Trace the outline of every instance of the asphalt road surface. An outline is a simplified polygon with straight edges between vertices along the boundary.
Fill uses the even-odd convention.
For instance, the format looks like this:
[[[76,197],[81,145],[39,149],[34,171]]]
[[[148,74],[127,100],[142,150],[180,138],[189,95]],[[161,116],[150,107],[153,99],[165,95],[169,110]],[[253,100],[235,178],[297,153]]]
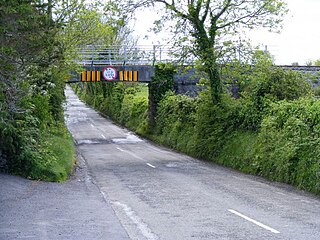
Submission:
[[[68,87],[66,91],[68,98],[66,109],[66,121],[77,145],[80,161],[85,165],[81,168],[85,173],[84,181],[90,187],[86,190],[97,192],[95,197],[91,197],[85,201],[95,202],[99,199],[97,207],[92,207],[91,211],[96,212],[97,208],[102,211],[107,211],[110,216],[108,223],[114,221],[115,225],[114,238],[93,237],[87,239],[142,239],[151,240],[226,239],[298,239],[305,240],[320,239],[320,198],[310,194],[305,193],[285,184],[273,183],[260,178],[247,175],[210,163],[203,162],[158,146],[138,137],[129,131],[114,124],[81,102]],[[101,232],[100,227],[105,223],[98,214],[99,219],[92,218],[91,226]],[[76,239],[70,233],[69,239]],[[57,206],[52,204],[52,209]],[[73,233],[78,231],[73,228]],[[81,226],[74,224],[76,228]]]

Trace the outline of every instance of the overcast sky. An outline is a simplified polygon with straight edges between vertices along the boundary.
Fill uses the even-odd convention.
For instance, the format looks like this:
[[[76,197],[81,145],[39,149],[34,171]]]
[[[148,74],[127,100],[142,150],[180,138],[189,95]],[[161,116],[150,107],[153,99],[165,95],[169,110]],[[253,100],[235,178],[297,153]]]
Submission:
[[[250,34],[253,43],[267,45],[271,53],[275,58],[277,64],[290,64],[297,61],[301,65],[302,65],[309,61],[320,59],[320,0],[287,0],[288,6],[290,11],[286,17],[285,16],[283,31],[279,34],[272,34],[265,31],[258,31]]]
[[[297,62],[301,65],[307,64],[306,62],[320,59],[320,0],[286,0],[290,11],[285,18],[282,32],[279,34],[270,33],[266,31],[258,30],[260,31],[251,31],[249,36],[253,44],[256,45],[267,46],[272,55],[274,56],[276,64],[290,64]],[[152,37],[147,40],[143,40],[143,36],[147,34],[147,31],[152,25],[153,20],[156,19],[155,13],[144,10],[143,12],[137,15],[138,19],[135,27],[140,38],[139,44],[155,44],[161,39]]]

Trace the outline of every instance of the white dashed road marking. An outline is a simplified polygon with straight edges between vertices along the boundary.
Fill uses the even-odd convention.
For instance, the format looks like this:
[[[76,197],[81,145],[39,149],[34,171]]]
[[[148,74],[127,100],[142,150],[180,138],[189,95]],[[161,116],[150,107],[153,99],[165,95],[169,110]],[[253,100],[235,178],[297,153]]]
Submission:
[[[228,211],[246,220],[267,230],[272,232],[273,233],[277,234],[280,233],[280,232],[274,229],[259,222],[244,215],[232,209],[228,209]]]
[[[101,135],[103,139],[105,139],[107,138],[102,134]]]
[[[153,168],[157,168],[156,167],[149,163],[146,163],[149,167]]]

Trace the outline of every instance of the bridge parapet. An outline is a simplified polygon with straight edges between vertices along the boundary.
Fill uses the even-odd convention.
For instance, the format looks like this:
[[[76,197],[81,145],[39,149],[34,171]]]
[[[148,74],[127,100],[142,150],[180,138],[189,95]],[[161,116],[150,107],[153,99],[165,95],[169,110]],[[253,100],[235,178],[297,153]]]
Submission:
[[[320,66],[299,66],[283,65],[279,65],[277,66],[288,70],[290,70],[304,72],[315,73],[320,72]]]
[[[278,66],[283,68],[289,70],[291,70],[304,73],[305,74],[306,74],[308,82],[312,85],[313,88],[316,88],[320,86],[320,66],[289,66],[286,65],[282,66]]]

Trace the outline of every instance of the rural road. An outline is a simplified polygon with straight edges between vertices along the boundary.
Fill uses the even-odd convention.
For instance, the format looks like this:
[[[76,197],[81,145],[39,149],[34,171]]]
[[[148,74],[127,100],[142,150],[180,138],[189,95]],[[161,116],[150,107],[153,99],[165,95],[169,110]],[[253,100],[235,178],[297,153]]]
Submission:
[[[75,140],[79,154],[79,166],[76,172],[68,182],[63,184],[44,183],[25,180],[1,174],[0,199],[0,239],[86,239],[90,240],[101,239],[174,240],[207,239],[227,240],[270,239],[311,240],[320,239],[320,198],[297,190],[287,185],[269,182],[261,178],[250,176],[210,163],[200,161],[155,145],[134,135],[129,131],[115,125],[81,102],[69,88],[67,88],[66,122]]]

